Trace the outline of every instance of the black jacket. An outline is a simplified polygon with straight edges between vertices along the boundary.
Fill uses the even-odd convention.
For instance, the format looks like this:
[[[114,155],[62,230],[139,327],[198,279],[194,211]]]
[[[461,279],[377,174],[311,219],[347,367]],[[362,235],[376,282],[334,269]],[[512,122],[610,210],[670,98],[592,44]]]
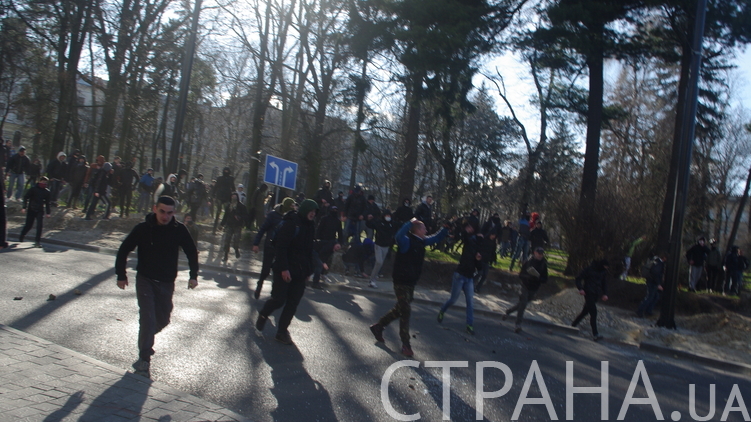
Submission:
[[[411,207],[406,205],[400,205],[392,215],[394,219],[396,224],[399,225],[403,224],[410,220],[414,217],[414,213]]]
[[[37,184],[29,189],[23,196],[23,204],[22,208],[35,212],[40,212],[44,210],[46,214],[50,214],[50,191],[46,188],[42,188]]]
[[[546,247],[549,241],[548,236],[544,229],[533,228],[530,232],[529,236],[530,246],[532,250],[538,247]]]
[[[373,215],[374,218],[379,218],[381,215],[381,211],[377,204],[375,202],[371,203],[372,202],[367,201],[365,206],[366,208],[364,216],[367,218],[368,215]]]
[[[259,229],[254,239],[253,244],[255,246],[259,246],[262,238],[266,234],[265,247],[264,245],[265,253],[272,253],[271,249],[271,243],[277,227],[284,217],[281,214],[275,210],[271,210],[266,216],[264,222]]]
[[[375,244],[382,247],[391,247],[394,243],[394,236],[396,233],[397,228],[392,221],[387,222],[382,219],[366,220],[366,226],[375,230]]]
[[[245,205],[238,201],[235,208],[231,210],[231,205],[229,204],[226,206],[224,215],[221,222],[222,227],[228,226],[233,229],[242,228],[246,223],[248,216],[247,207],[246,209]]]
[[[314,197],[314,199],[318,204],[320,208],[323,205],[321,200],[325,200],[329,206],[334,205],[334,201],[333,196],[331,190],[325,187],[323,187],[317,191]]]
[[[168,224],[163,226],[158,224],[155,214],[151,213],[146,216],[145,221],[136,225],[120,246],[116,259],[115,268],[118,280],[126,280],[126,264],[128,254],[136,248],[138,257],[137,272],[145,277],[162,282],[174,282],[177,275],[179,247],[183,249],[188,259],[190,271],[190,279],[196,279],[199,267],[196,246],[188,230],[184,225],[173,218]]]
[[[665,262],[658,258],[656,258],[654,263],[650,269],[649,276],[646,280],[647,284],[651,284],[662,285],[664,280],[664,276]]]
[[[693,260],[693,266],[704,266],[704,262],[710,251],[707,247],[696,243],[688,250],[686,254],[686,258],[689,262]]]
[[[346,210],[345,210],[347,218],[354,220],[358,220],[360,216],[365,216],[367,201],[362,193],[352,193],[347,199],[345,205]]]
[[[28,156],[17,153],[17,154],[11,157],[6,164],[7,172],[15,174],[23,174],[28,173],[31,164]]]
[[[223,202],[229,202],[230,200],[231,193],[235,191],[234,182],[234,177],[228,175],[224,175],[217,178],[210,195],[218,201]]]
[[[497,239],[491,239],[487,237],[478,237],[478,250],[482,255],[482,262],[496,262]]]
[[[414,217],[423,222],[428,227],[432,225],[432,208],[425,202],[421,202],[418,206],[415,212]]]
[[[107,192],[107,188],[110,184],[111,178],[111,174],[103,169],[96,170],[96,172],[91,183],[94,193],[98,193],[101,195],[105,195]]]
[[[592,295],[598,299],[603,295],[607,295],[607,269],[602,265],[601,261],[596,261],[586,268],[576,277],[575,282],[578,290],[584,290],[587,296]]]
[[[314,269],[313,260],[313,252],[315,229],[314,222],[301,217],[296,211],[289,211],[283,218],[283,223],[276,233],[274,241],[275,259],[272,270],[277,274],[289,270],[293,282],[304,282],[306,277],[313,273]]]
[[[470,278],[474,276],[476,271],[480,269],[481,260],[476,260],[476,254],[480,252],[479,243],[481,239],[473,235],[474,236],[469,236],[464,239],[464,244],[462,254],[459,260],[459,263],[455,271],[464,277]]]
[[[532,257],[523,264],[520,270],[519,276],[522,282],[529,291],[537,291],[541,285],[543,283],[547,282],[548,276],[547,262],[545,258],[538,260]],[[529,269],[530,267],[534,268],[540,276],[530,275]]]
[[[338,211],[330,211],[329,213],[321,218],[316,231],[316,239],[323,240],[334,240],[340,243],[344,243],[344,239],[341,220],[339,218]]]
[[[67,162],[57,159],[53,159],[49,164],[47,168],[47,174],[50,179],[63,180],[68,176],[68,166]]]

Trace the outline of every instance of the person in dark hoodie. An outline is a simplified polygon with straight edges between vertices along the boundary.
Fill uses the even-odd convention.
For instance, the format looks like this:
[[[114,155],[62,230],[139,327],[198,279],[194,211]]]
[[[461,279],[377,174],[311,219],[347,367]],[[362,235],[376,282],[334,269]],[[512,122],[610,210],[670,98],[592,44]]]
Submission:
[[[282,224],[274,238],[275,256],[273,268],[273,282],[271,296],[260,311],[256,323],[256,329],[262,331],[271,313],[280,308],[284,308],[278,321],[275,339],[284,344],[293,344],[288,328],[295,314],[297,308],[304,294],[306,286],[305,281],[314,271],[313,252],[315,241],[315,226],[314,221],[318,205],[313,199],[305,199],[300,205],[297,211],[291,211],[285,214]]]
[[[516,312],[517,316],[515,326],[515,332],[519,334],[522,330],[521,325],[526,307],[534,298],[542,283],[547,282],[548,276],[547,262],[544,256],[544,248],[538,248],[533,251],[533,256],[522,265],[519,274],[522,288],[518,303],[505,311],[501,319],[506,320],[511,313]]]
[[[235,257],[240,258],[239,246],[242,233],[242,228],[246,225],[248,213],[247,209],[243,203],[239,201],[239,195],[234,191],[230,196],[230,202],[227,204],[221,224],[225,231],[224,242],[224,253],[223,262],[227,261],[231,244],[235,251]]]
[[[107,193],[107,189],[110,184],[111,178],[114,171],[111,163],[107,162],[103,164],[102,168],[95,173],[93,177],[92,184],[93,188],[92,193],[92,199],[86,214],[85,220],[92,220],[95,213],[98,202],[100,199],[105,205],[105,213],[103,219],[107,220],[109,217],[111,206],[111,202],[108,197]]]
[[[388,253],[394,243],[394,236],[396,232],[396,226],[393,224],[391,211],[387,209],[382,212],[382,218],[376,218],[372,215],[369,215],[365,225],[375,231],[375,243],[374,247],[375,263],[371,272],[369,286],[373,288],[377,288],[377,280],[382,267]]]
[[[139,358],[133,365],[136,374],[150,377],[150,363],[156,334],[169,324],[173,304],[172,300],[178,269],[178,255],[181,247],[189,262],[189,274],[188,289],[194,289],[198,284],[197,277],[199,266],[196,246],[187,228],[174,217],[176,205],[175,199],[163,195],[153,207],[153,212],[147,215],[145,221],[136,225],[122,243],[117,253],[115,265],[118,287],[124,290],[129,283],[126,272],[127,255],[137,247],[138,258],[136,280],[136,291],[139,310],[139,333],[138,338]]]
[[[265,280],[270,274],[274,260],[275,252],[273,242],[278,226],[282,221],[285,214],[293,209],[294,200],[288,197],[283,200],[281,204],[277,204],[266,216],[264,222],[259,229],[253,242],[252,253],[258,253],[261,240],[265,234],[264,252],[261,271],[254,294],[254,299],[259,299]]]
[[[40,241],[43,228],[43,217],[50,217],[50,212],[51,194],[47,187],[48,178],[42,177],[38,183],[27,191],[23,197],[22,213],[27,213],[26,222],[19,236],[19,242],[23,242],[25,235],[31,230],[36,220],[37,226],[34,247],[37,248],[41,247]]]
[[[68,176],[69,171],[68,169],[67,156],[62,150],[57,154],[57,158],[51,161],[46,169],[48,177],[50,181],[50,185],[51,201],[53,206],[57,206],[58,195]]]
[[[408,198],[404,198],[402,205],[399,206],[394,213],[393,215],[395,227],[400,227],[404,224],[409,221],[414,217],[414,213],[411,207],[411,200]]]
[[[411,303],[413,299],[415,287],[420,278],[424,261],[426,247],[440,242],[448,235],[448,228],[454,221],[447,222],[439,232],[431,236],[427,236],[427,228],[423,222],[414,218],[402,226],[394,237],[398,247],[394,263],[393,276],[394,289],[397,301],[394,307],[380,318],[378,322],[369,327],[377,342],[385,342],[383,335],[386,325],[399,318],[399,335],[402,342],[402,354],[408,357],[414,356],[410,342],[409,323],[411,315]]]
[[[445,312],[457,301],[461,292],[464,292],[466,303],[466,329],[468,333],[474,335],[473,320],[474,275],[480,269],[482,261],[482,255],[479,250],[478,238],[475,236],[476,226],[472,220],[468,219],[462,223],[464,233],[463,250],[457,268],[453,274],[451,294],[449,298],[440,309],[437,319],[440,324],[443,321]]]
[[[608,300],[607,291],[607,279],[609,264],[606,259],[602,259],[593,262],[590,266],[585,269],[576,277],[575,282],[580,295],[584,296],[585,302],[584,306],[581,312],[571,324],[575,328],[586,315],[590,315],[590,323],[594,340],[598,341],[603,338],[598,332],[596,320],[597,316],[597,309],[596,304],[601,298],[604,302]]]

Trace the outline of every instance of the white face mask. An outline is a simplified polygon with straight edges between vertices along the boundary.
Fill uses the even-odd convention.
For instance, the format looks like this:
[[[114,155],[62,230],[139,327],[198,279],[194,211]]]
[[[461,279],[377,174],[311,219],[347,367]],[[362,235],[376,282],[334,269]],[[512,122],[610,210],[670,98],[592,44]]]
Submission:
[[[384,217],[384,219],[386,222],[390,222],[391,221],[391,217]]]

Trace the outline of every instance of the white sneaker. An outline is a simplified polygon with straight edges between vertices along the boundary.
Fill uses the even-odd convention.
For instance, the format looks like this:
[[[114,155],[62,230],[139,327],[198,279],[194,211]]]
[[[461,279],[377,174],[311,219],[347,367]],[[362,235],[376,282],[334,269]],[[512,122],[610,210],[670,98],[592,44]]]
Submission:
[[[369,287],[374,288],[378,288],[377,284],[373,281],[370,281],[369,283]]]

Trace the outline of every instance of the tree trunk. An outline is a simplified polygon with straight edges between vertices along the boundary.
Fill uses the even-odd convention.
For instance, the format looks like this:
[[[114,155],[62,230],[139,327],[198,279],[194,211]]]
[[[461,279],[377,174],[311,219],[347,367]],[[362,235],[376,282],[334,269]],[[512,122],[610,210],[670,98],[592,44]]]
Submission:
[[[731,231],[727,241],[726,252],[729,252],[735,240],[740,224],[742,216],[749,194],[749,190],[751,186],[751,168],[750,166],[748,173],[743,195],[741,198],[736,214]],[[749,224],[751,227],[751,222]]]
[[[414,189],[415,173],[417,163],[419,130],[421,109],[421,102],[422,84],[423,78],[422,74],[416,74],[412,76],[412,86],[409,87],[408,100],[408,120],[407,133],[405,139],[405,150],[404,161],[399,186],[399,198],[412,198]]]
[[[690,73],[691,55],[691,47],[684,43],[681,59],[681,64],[680,77],[678,88],[678,97],[675,109],[676,113],[670,164],[667,182],[668,188],[664,199],[660,222],[657,235],[657,251],[668,251],[670,243],[673,210],[675,199],[675,191],[672,187],[676,186],[680,161],[681,142],[683,123],[683,113],[681,113],[685,106],[687,99],[688,85]]]
[[[587,118],[586,148],[576,226],[580,235],[577,240],[572,242],[572,247],[565,272],[569,274],[573,274],[584,268],[597,252],[599,238],[598,234],[593,232],[593,220],[595,212],[599,163],[600,135],[602,120],[603,90],[603,55],[602,46],[595,46],[587,60],[589,72],[589,92]]]

